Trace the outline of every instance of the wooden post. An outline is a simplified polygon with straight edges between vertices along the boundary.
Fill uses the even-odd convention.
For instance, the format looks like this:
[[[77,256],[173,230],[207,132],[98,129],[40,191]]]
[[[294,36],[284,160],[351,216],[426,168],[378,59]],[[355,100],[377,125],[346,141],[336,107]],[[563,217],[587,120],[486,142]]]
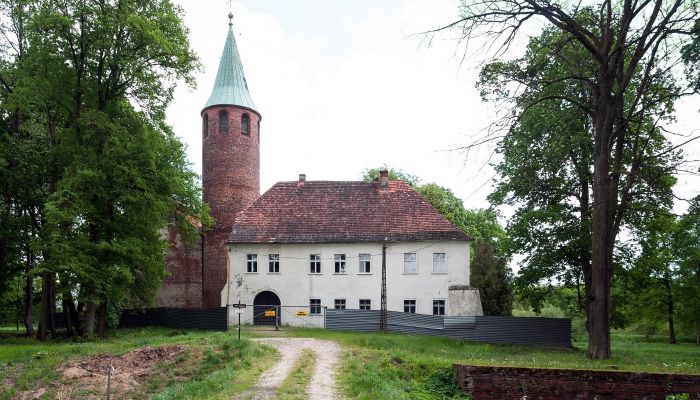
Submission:
[[[382,266],[381,289],[381,301],[380,324],[380,332],[387,332],[387,304],[386,281],[386,251],[387,247],[385,242],[382,245]]]

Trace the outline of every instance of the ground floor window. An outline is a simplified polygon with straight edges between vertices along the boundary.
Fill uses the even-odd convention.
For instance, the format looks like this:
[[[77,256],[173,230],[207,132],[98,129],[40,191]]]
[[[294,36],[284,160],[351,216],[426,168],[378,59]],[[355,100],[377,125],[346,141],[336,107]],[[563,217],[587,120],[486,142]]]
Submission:
[[[321,314],[321,299],[310,299],[310,314]]]
[[[334,302],[334,308],[337,309],[346,309],[346,299],[335,299]]]
[[[416,313],[416,301],[415,299],[411,299],[409,300],[404,300],[404,312],[409,313]]]
[[[247,254],[247,272],[250,273],[256,273],[257,271],[257,254]]]
[[[433,315],[445,315],[445,300],[443,299],[435,299],[437,300],[433,300]]]
[[[359,302],[359,309],[362,310],[371,310],[371,299],[360,299]]]

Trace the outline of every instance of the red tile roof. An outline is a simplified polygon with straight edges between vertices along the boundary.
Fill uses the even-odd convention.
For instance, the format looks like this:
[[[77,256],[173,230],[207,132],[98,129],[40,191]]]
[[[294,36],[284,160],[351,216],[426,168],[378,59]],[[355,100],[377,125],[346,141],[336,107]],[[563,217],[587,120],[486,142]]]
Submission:
[[[280,182],[276,184],[243,211],[236,216],[233,230],[229,237],[230,243],[340,243],[359,242],[453,240],[466,241],[471,239],[442,216],[408,184],[402,181],[390,181],[387,188],[381,188],[378,182],[334,181],[307,181],[303,182]]]

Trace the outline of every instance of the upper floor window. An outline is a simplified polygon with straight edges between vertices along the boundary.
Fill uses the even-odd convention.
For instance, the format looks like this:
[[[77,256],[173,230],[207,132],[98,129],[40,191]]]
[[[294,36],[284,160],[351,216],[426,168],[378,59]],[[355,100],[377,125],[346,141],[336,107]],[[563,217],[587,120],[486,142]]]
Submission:
[[[446,257],[445,253],[433,253],[433,273],[445,273],[447,272],[446,267]]]
[[[335,254],[334,258],[335,264],[335,270],[334,270],[336,274],[345,274],[346,272],[346,255],[344,254]]]
[[[219,129],[221,134],[227,134],[229,129],[228,125],[228,112],[222,109],[219,113]]]
[[[279,254],[269,254],[269,272],[272,273],[279,273]]]
[[[360,254],[359,257],[359,273],[363,274],[367,274],[371,273],[371,269],[370,254]]]
[[[209,119],[207,114],[205,113],[202,118],[202,128],[203,138],[205,138],[208,136],[209,126]]]
[[[250,118],[249,114],[245,113],[241,115],[241,131],[243,135],[250,136]]]
[[[257,273],[257,254],[247,254],[247,272],[250,273]]]
[[[311,254],[310,257],[310,273],[313,274],[320,274],[321,272],[321,259],[320,254]]]
[[[404,274],[416,274],[417,270],[416,253],[404,253]]]

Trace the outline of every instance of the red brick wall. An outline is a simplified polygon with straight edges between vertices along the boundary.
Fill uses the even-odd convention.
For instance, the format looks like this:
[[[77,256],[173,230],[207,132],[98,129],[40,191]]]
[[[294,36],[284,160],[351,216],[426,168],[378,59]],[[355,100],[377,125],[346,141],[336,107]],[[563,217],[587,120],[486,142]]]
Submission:
[[[249,110],[233,106],[215,106],[203,110],[202,117],[207,115],[209,119],[208,130],[206,138],[203,131],[203,177],[204,199],[210,206],[212,215],[216,221],[215,226],[205,233],[203,249],[203,306],[208,308],[221,306],[221,293],[226,281],[226,256],[225,242],[231,232],[235,215],[255,200],[260,195],[259,174],[259,122],[260,118],[258,114]],[[227,134],[221,134],[219,127],[219,113],[222,109],[228,112],[229,129]],[[250,116],[250,136],[241,134],[241,118],[244,112]]]
[[[667,394],[682,393],[691,393],[691,399],[700,398],[700,375],[659,374],[610,371],[492,367],[471,366],[454,364],[455,375],[460,388],[465,392],[471,394],[474,400],[528,399],[555,400],[564,399],[595,399],[599,400],[612,399],[666,399]]]
[[[182,238],[178,231],[170,227],[163,230],[163,234],[167,235],[168,245],[166,261],[168,276],[165,277],[163,284],[158,293],[156,301],[156,307],[193,308],[202,307],[202,275],[201,240],[191,243],[183,242]]]

